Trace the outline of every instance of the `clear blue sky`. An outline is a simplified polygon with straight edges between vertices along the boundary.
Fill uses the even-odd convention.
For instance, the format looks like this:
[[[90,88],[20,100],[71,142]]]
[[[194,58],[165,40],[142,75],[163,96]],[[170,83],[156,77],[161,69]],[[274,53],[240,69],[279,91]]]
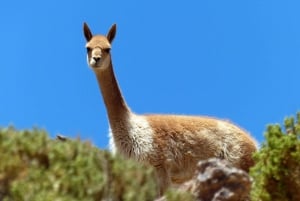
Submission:
[[[174,1],[170,2],[154,0],[150,1],[99,1],[59,0],[29,1],[0,1],[0,22],[1,26],[0,37],[0,127],[12,125],[20,129],[38,127],[45,129],[54,137],[58,132],[70,137],[80,136],[82,139],[89,140],[101,148],[107,148],[108,140],[107,136],[108,126],[106,113],[94,74],[87,66],[86,57],[85,42],[82,31],[82,24],[86,20],[94,33],[105,33],[113,23],[117,23],[117,35],[112,48],[114,68],[124,96],[132,110],[139,113],[197,114],[229,119],[247,130],[261,143],[266,125],[270,123],[282,122],[284,117],[295,114],[300,108],[300,1],[266,1],[261,0],[245,1]]]

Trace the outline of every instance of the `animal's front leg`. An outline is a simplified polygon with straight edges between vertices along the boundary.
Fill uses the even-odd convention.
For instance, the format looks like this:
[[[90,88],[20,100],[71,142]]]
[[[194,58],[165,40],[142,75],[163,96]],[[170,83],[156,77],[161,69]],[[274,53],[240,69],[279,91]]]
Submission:
[[[158,183],[159,191],[159,197],[163,195],[165,191],[170,185],[171,183],[169,175],[167,170],[163,167],[156,167],[156,174]]]

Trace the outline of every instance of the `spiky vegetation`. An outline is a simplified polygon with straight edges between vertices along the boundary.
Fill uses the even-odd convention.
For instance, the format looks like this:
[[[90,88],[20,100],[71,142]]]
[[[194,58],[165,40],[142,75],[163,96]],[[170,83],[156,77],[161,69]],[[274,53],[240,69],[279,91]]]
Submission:
[[[68,140],[64,142],[50,139],[46,132],[36,129],[29,131],[17,131],[11,127],[7,129],[0,129],[0,200],[9,201],[77,201],[122,200],[126,201],[133,200],[153,200],[157,194],[155,181],[152,169],[118,157],[112,157],[108,152],[100,150],[94,147],[88,142],[82,142],[79,140]]]
[[[265,135],[266,140],[262,145],[260,151],[256,153],[254,157],[257,164],[252,168],[251,173],[254,179],[254,183],[252,193],[252,201],[300,201],[300,122],[300,113],[298,113],[295,121],[294,117],[290,117],[285,119],[283,128],[278,124],[268,126]]]

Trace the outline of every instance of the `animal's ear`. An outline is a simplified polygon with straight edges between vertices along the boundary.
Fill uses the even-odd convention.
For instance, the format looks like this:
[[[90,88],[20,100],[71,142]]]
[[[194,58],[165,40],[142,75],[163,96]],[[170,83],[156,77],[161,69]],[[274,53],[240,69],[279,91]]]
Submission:
[[[87,41],[90,41],[93,36],[92,33],[89,28],[87,24],[86,25],[85,21],[83,27],[84,35]]]
[[[107,35],[107,38],[110,43],[112,43],[113,40],[116,34],[116,24],[113,24],[109,31]]]

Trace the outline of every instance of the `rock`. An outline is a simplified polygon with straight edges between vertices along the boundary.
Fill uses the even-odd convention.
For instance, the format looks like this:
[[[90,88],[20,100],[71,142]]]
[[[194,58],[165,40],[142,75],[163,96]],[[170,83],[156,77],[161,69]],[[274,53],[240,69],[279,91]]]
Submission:
[[[209,201],[207,200],[216,201],[235,201],[246,200],[249,194],[251,187],[251,180],[248,174],[244,171],[233,167],[229,165],[227,161],[223,160],[215,159],[208,159],[208,160],[198,162],[197,169],[195,175],[191,184],[191,193],[194,194],[198,201]]]
[[[227,161],[213,158],[208,160],[200,161],[197,165],[197,169],[193,178],[179,187],[178,191],[185,191],[189,192],[194,196],[196,201],[245,201],[249,200],[249,195],[251,187],[251,180],[248,174],[244,171],[231,166]],[[159,201],[165,200],[163,197]]]

